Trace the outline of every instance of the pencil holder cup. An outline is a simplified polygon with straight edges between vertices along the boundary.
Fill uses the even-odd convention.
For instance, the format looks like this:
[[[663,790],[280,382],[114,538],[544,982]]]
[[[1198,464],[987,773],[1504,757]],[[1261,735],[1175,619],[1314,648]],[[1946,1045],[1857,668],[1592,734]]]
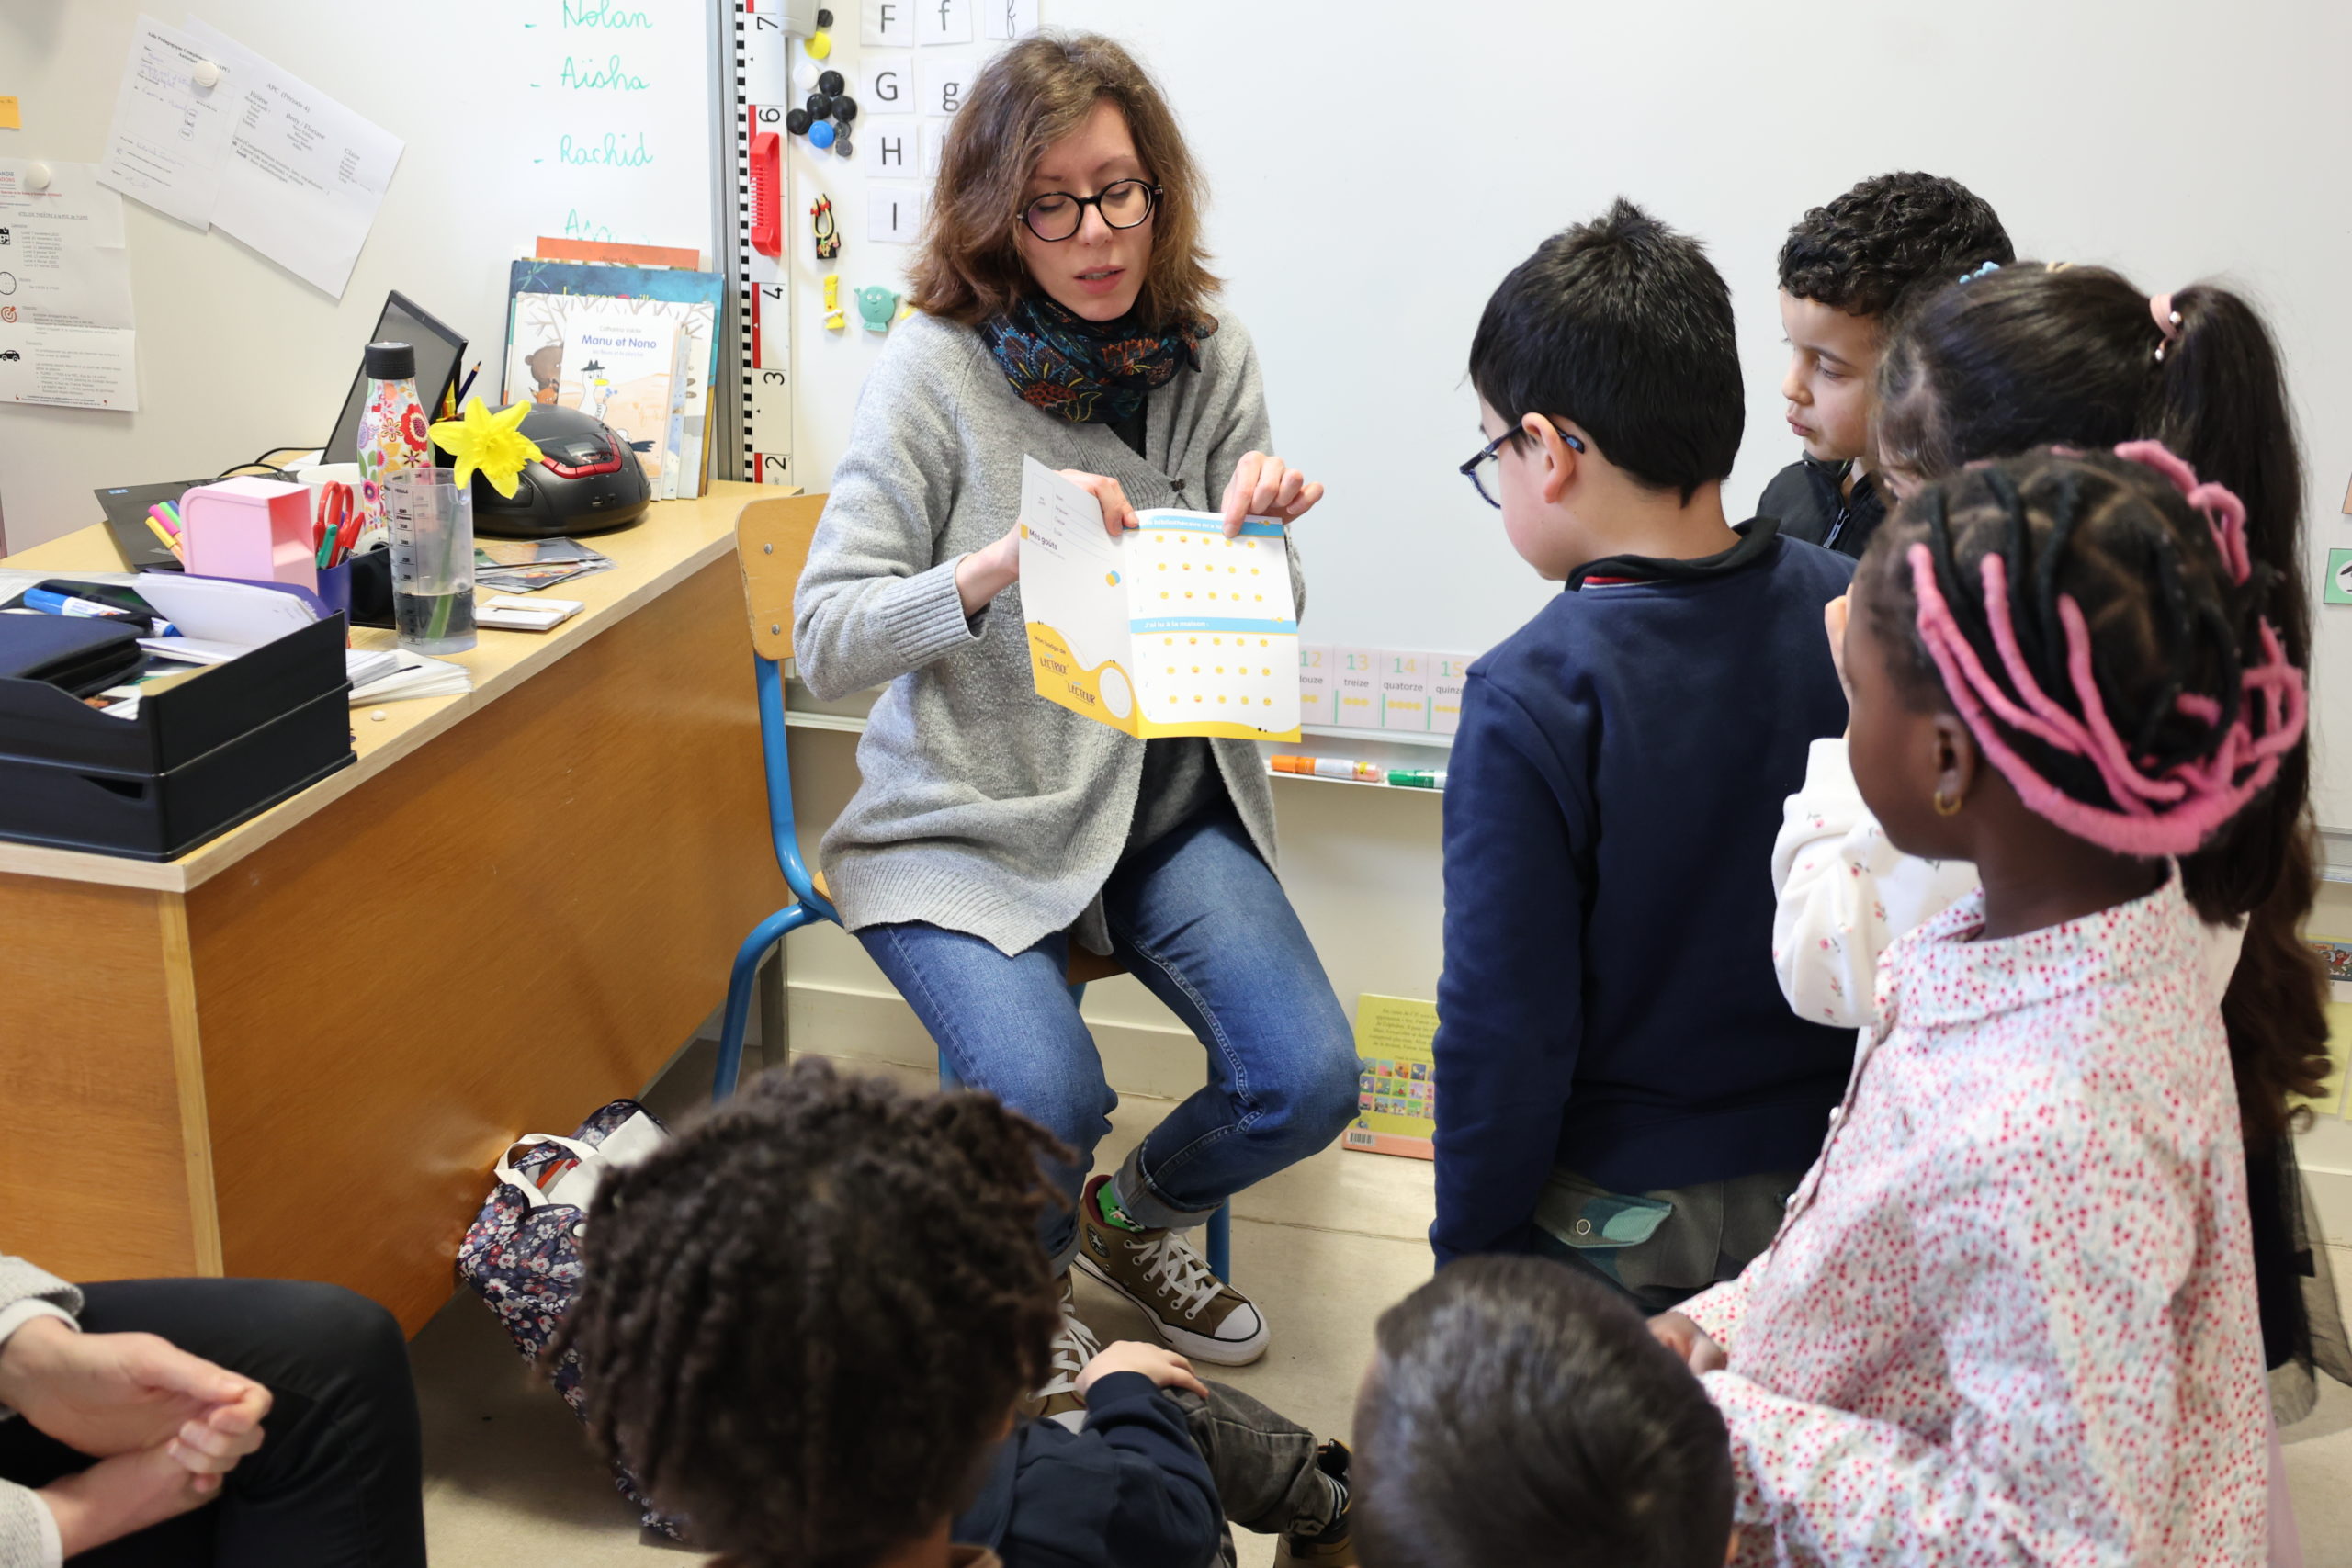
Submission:
[[[334,567],[316,570],[317,595],[328,615],[342,614],[348,619],[351,611],[352,574],[351,562],[347,559]]]

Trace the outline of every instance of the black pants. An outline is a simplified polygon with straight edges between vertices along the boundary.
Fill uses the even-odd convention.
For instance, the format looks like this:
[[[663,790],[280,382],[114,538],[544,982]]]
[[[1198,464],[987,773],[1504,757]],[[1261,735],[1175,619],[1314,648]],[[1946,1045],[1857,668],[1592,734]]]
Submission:
[[[1210,1381],[1211,1397],[1205,1401],[1187,1392],[1171,1391],[1170,1395],[1185,1412],[1191,1433],[1211,1472],[1227,1520],[1258,1533],[1319,1531],[1330,1524],[1337,1495],[1316,1464],[1318,1441],[1313,1433],[1231,1386]],[[1226,1568],[1237,1562],[1236,1550],[1229,1527],[1224,1531],[1218,1562]]]
[[[227,1475],[216,1502],[73,1559],[92,1568],[218,1565],[223,1568],[422,1568],[425,1559],[422,1510],[419,1418],[403,1337],[394,1319],[379,1306],[341,1287],[281,1280],[192,1279],[107,1282],[86,1286],[81,1325],[87,1333],[147,1332],[267,1387],[274,1397],[262,1446]],[[34,1488],[87,1467],[92,1461],[16,1419],[0,1424],[0,1477]]]

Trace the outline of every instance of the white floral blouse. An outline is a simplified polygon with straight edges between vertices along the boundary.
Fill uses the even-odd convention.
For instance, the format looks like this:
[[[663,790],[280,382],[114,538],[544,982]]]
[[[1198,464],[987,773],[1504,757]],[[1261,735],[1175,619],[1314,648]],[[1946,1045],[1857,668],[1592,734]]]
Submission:
[[[2010,940],[1981,941],[1981,889],[1890,947],[1879,976],[1878,1027],[1770,1251],[1682,1309],[1728,1350],[1729,1367],[1704,1379],[1733,1435],[1744,1563],[2070,1564],[2258,1564],[2265,1559],[2267,1421],[2238,1113],[2201,929],[2174,877],[2148,898]]]

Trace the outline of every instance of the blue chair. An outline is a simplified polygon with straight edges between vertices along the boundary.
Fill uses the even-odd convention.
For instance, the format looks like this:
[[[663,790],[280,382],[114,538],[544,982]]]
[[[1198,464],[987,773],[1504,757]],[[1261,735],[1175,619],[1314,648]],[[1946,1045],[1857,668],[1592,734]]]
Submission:
[[[791,786],[782,661],[792,655],[792,597],[826,499],[820,494],[748,502],[738,519],[738,547],[754,654],[754,672],[773,849],[794,901],[760,921],[744,939],[733,959],[712,1089],[714,1102],[728,1098],[737,1087],[755,979],[763,961],[790,932],[820,920],[841,924],[820,874],[810,872],[798,849]],[[1088,982],[1125,972],[1118,963],[1072,945],[1068,976],[1073,1003],[1082,1000]],[[1207,1223],[1206,1258],[1216,1275],[1229,1281],[1229,1210],[1221,1206]],[[937,1065],[944,1088],[962,1087],[944,1052]]]

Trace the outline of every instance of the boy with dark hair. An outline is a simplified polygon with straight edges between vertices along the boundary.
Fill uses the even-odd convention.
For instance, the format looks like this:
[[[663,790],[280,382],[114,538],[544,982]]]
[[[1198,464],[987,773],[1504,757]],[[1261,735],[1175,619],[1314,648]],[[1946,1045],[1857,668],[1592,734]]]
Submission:
[[[1780,309],[1792,359],[1782,385],[1790,426],[1803,443],[1803,456],[1769,482],[1758,505],[1760,514],[1777,519],[1783,536],[1818,543],[1857,558],[1887,510],[1882,488],[1869,469],[1871,409],[1879,357],[1892,314],[1910,298],[1991,265],[2012,262],[2015,252],[1993,209],[1956,181],[1919,173],[1894,173],[1867,178],[1826,205],[1811,209],[1792,228],[1779,255]]]
[[[1725,1424],[1690,1370],[1620,1299],[1585,1278],[1544,1259],[1485,1258],[1448,1269],[1380,1317],[1374,1359],[1361,1389],[1356,1414],[1358,1548],[1366,1568],[1454,1568],[1460,1564],[1543,1563],[1573,1568],[1721,1568],[1735,1543],[1733,1463]]]
[[[1197,1380],[1184,1358],[1158,1346],[1119,1342],[1101,1351],[1076,1378],[1085,1409],[1051,1421],[1018,1418],[1025,1393],[1041,1383],[1062,1308],[1035,1228],[1051,1192],[1039,1163],[1073,1157],[1046,1133],[977,1091],[919,1096],[808,1057],[761,1077],[645,1159],[605,1177],[589,1211],[580,1291],[551,1353],[579,1355],[595,1445],[628,1468],[660,1506],[688,1519],[693,1543],[739,1568],[1193,1568],[1234,1554],[1219,1506],[1250,1529],[1284,1532],[1276,1562],[1351,1565],[1346,1449],[1316,1438],[1238,1392]]]
[[[1570,1258],[1656,1311],[1736,1271],[1769,1243],[1782,1201],[1814,1156],[1851,1062],[1851,1033],[1800,1021],[1782,1001],[1770,953],[1774,898],[1767,871],[1783,794],[1802,781],[1809,741],[1842,731],[1846,706],[1821,631],[1823,604],[1845,592],[1852,562],[1778,535],[1770,518],[1732,527],[1720,495],[1741,438],[1743,402],[1728,290],[1699,245],[1621,200],[1602,218],[1552,237],[1505,279],[1487,304],[1470,353],[1487,446],[1464,467],[1523,559],[1568,590],[1470,670],[1444,801],[1445,952],[1435,1048],[1437,1217],[1430,1236],[1441,1264],[1472,1253],[1542,1251]]]

